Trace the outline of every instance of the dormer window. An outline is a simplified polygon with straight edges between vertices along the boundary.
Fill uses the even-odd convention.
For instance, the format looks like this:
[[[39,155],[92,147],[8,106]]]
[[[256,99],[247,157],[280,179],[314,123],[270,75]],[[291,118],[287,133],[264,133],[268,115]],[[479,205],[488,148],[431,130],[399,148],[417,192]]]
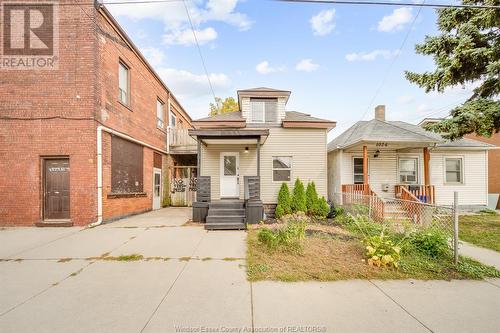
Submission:
[[[250,105],[251,106],[250,113],[250,122],[257,123],[274,123],[278,122],[277,99],[254,98],[250,98]]]

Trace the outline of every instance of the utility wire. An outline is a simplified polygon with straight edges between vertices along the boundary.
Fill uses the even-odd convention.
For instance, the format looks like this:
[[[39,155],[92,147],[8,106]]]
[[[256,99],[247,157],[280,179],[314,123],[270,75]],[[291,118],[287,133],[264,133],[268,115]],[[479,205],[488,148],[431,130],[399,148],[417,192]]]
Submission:
[[[414,7],[449,8],[463,8],[486,9],[500,9],[500,5],[475,5],[453,4],[431,4],[425,3],[401,2],[379,1],[362,1],[352,0],[354,1],[344,0],[272,0],[270,1],[284,2],[297,3],[320,4],[328,4],[351,5],[371,5],[409,7]]]
[[[191,28],[193,35],[198,51],[207,80],[209,84],[210,89],[214,99],[215,105],[218,106],[218,105],[215,93],[213,87],[206,65],[196,34],[189,10],[185,0],[183,0],[183,2],[186,12]]]
[[[386,81],[394,64],[397,60],[402,52],[403,49],[406,43],[415,23],[418,18],[422,8],[420,6],[417,12],[398,50],[391,62],[382,80],[370,102],[361,118],[362,121],[368,112],[373,104],[375,100],[378,96]],[[422,4],[426,2],[423,0]]]

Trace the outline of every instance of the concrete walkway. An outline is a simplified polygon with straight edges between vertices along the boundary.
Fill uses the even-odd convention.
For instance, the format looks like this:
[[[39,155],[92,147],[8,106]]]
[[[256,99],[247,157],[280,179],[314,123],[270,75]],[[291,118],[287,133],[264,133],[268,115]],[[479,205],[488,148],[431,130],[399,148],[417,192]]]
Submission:
[[[180,332],[209,330],[223,332],[281,332],[315,332],[423,332],[487,332],[498,331],[500,324],[500,280],[482,281],[345,281],[326,283],[309,283],[247,282],[245,268],[245,231],[208,232],[198,226],[182,226],[189,217],[190,209],[168,208],[118,221],[91,229],[11,228],[0,230],[0,332]],[[136,261],[117,261],[120,255],[141,254],[145,259]]]
[[[466,242],[460,241],[459,246],[459,251],[460,255],[468,256],[481,262],[488,265],[493,266],[500,270],[500,253],[496,251],[485,248],[479,247],[472,244]]]

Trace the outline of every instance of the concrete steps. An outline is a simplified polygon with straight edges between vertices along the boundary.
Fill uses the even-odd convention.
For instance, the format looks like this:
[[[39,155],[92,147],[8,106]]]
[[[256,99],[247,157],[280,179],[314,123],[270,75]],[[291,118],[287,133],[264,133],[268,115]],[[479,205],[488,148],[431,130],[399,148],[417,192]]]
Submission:
[[[245,217],[244,200],[220,200],[218,201],[214,201],[209,204],[208,214],[206,218],[205,229],[210,230],[237,230],[246,229]]]

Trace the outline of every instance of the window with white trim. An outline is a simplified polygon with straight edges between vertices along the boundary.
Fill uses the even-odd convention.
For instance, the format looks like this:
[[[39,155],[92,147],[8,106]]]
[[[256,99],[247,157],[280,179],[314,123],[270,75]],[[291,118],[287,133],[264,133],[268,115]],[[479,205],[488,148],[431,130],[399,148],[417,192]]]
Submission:
[[[399,179],[400,183],[405,184],[416,184],[418,181],[418,158],[399,158]]]
[[[273,181],[277,182],[281,181],[286,182],[284,181],[289,181],[291,180],[292,158],[291,156],[273,156]]]
[[[157,99],[156,107],[157,125],[158,128],[163,129],[164,127],[164,104],[161,100]]]
[[[124,64],[120,61],[119,64],[119,74],[118,72],[119,80],[119,101],[126,105],[129,105],[130,98],[129,93],[129,68]]]
[[[170,112],[169,126],[172,128],[175,128],[176,127],[177,119],[174,113],[173,115],[173,112]]]
[[[445,158],[445,183],[450,184],[462,184],[463,182],[463,158],[459,157],[455,158]]]
[[[250,122],[259,123],[273,123],[278,122],[278,116],[277,99],[255,98],[250,98]]]

